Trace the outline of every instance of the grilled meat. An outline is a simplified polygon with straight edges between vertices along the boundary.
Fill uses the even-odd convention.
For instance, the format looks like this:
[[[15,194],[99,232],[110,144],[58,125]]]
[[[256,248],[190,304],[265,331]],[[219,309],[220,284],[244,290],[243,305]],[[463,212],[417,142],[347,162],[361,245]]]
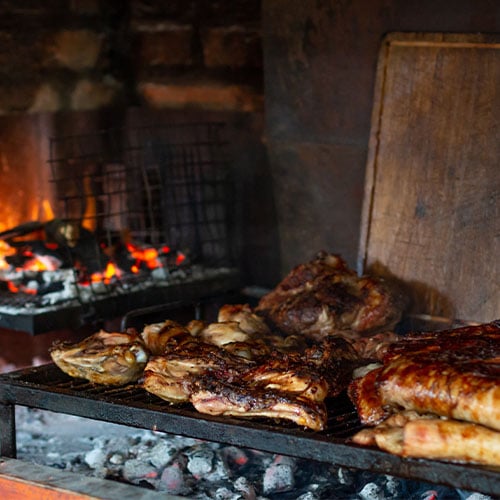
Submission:
[[[190,401],[199,412],[213,414],[253,417],[257,416],[294,421],[300,425],[317,430],[325,427],[326,419],[325,397],[338,394],[346,388],[358,356],[344,338],[328,338],[320,345],[308,348],[304,353],[288,353],[277,351],[268,351],[266,356],[247,357],[239,355],[238,351],[229,351],[226,346],[242,346],[246,344],[236,342],[218,346],[204,342],[199,337],[174,347],[161,356],[151,358],[144,371],[143,385],[146,390],[172,403]],[[333,360],[334,354],[347,362]],[[254,344],[247,344],[249,350]]]
[[[302,395],[263,387],[256,383],[241,384],[243,383],[231,384],[211,378],[209,379],[200,379],[197,384],[198,388],[191,396],[191,402],[199,412],[214,415],[234,416],[247,418],[252,417],[263,417],[291,421],[302,427],[306,427],[315,430],[323,430],[327,416],[326,408],[323,402],[317,402]]]
[[[210,343],[252,359],[269,355],[272,350],[287,352],[303,351],[307,346],[303,336],[291,335],[287,336],[272,332],[266,324],[263,318],[257,315],[248,304],[230,304],[221,307],[218,314],[217,322],[207,324],[196,320],[189,323],[188,327],[192,334],[198,337],[205,342]]]
[[[448,419],[444,419],[429,415],[420,415],[414,412],[404,412],[393,415],[376,427],[363,429],[353,436],[352,442],[363,445],[376,446],[386,451],[405,457],[423,458],[497,466],[500,465],[500,433],[496,431],[477,424]]]
[[[190,331],[185,327],[174,321],[170,320],[167,320],[163,322],[146,325],[140,335],[143,341],[152,355],[160,355],[167,351],[172,346],[181,343],[190,339],[191,335]]]
[[[386,366],[379,375],[377,383],[382,404],[416,410],[422,412],[431,412],[441,416],[474,422],[500,430],[500,379],[496,376],[490,376],[491,368],[486,361],[484,365],[463,363],[452,364],[445,361],[430,360],[424,364],[407,357],[401,357]]]
[[[408,422],[403,428],[402,448],[399,454],[406,456],[464,462],[471,462],[496,466],[500,465],[500,433],[476,424],[436,418],[437,419],[419,419]]]
[[[383,366],[352,382],[349,388],[349,394],[357,409],[362,423],[373,425],[380,423],[391,413],[402,408],[480,424],[500,431],[500,322],[494,322],[489,324],[466,327],[458,329],[413,336],[389,346]]]
[[[63,371],[73,377],[86,379],[97,384],[120,385],[135,381],[141,376],[148,359],[149,353],[138,335],[131,333],[113,333],[100,331],[76,344],[70,344],[66,342],[57,342],[50,348],[50,355],[56,365]]]
[[[381,397],[378,391],[378,378],[383,368],[380,367],[370,371],[363,376],[355,379],[348,385],[348,393],[349,397],[355,406],[361,422],[366,425],[377,425],[387,418],[390,414],[389,409],[385,407],[382,402]]]
[[[263,319],[263,318],[256,314],[248,304],[226,304],[219,309],[218,316],[218,322],[226,322],[233,321],[238,323],[241,330],[249,334],[270,336],[271,332],[268,326]]]
[[[218,322],[209,324],[199,332],[199,336],[202,341],[221,347],[227,344],[237,342],[249,342],[251,335],[242,330],[238,322],[234,321],[229,321],[227,322]]]
[[[232,380],[238,378],[242,370],[254,365],[251,361],[231,353],[216,346],[192,339],[194,340],[175,347],[161,356],[153,357],[147,364],[144,370],[143,387],[148,391],[163,399],[173,403],[185,401],[189,401],[191,395],[193,391],[193,385],[199,377],[203,378],[209,374],[224,380]]]
[[[256,308],[256,312],[261,315],[274,327],[287,334],[303,335],[317,340],[336,333],[343,332],[347,335],[371,332],[390,329],[400,320],[405,303],[400,294],[390,289],[387,283],[375,277],[365,276],[359,277],[353,270],[349,269],[345,261],[338,255],[321,252],[311,262],[297,266],[278,284],[276,288],[261,298]]]
[[[365,360],[374,362],[381,361],[385,358],[390,346],[394,343],[401,339],[401,336],[391,331],[387,331],[383,332],[367,335],[359,335],[356,337],[353,336],[350,340],[352,346],[360,357]]]

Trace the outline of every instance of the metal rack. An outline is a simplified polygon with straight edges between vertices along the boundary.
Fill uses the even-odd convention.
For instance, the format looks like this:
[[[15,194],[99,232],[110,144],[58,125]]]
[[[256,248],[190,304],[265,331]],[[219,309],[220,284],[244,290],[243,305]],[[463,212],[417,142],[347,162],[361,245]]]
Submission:
[[[434,460],[404,458],[373,448],[362,447],[351,443],[349,438],[361,428],[357,413],[345,394],[328,401],[328,421],[326,429],[320,432],[301,429],[292,424],[278,423],[264,419],[242,419],[230,417],[218,417],[200,414],[190,405],[172,405],[149,393],[136,384],[119,387],[97,386],[84,380],[72,379],[52,364],[0,375],[0,456],[16,457],[15,422],[15,405],[20,405],[170,433],[292,456],[417,480],[421,480],[488,494],[497,495],[500,490],[500,475],[498,468],[442,462]]]
[[[49,161],[56,202],[53,208],[55,219],[41,226],[57,241],[62,241],[57,250],[68,268],[85,258],[90,271],[103,271],[111,255],[115,260],[131,258],[124,249],[128,243],[157,250],[162,272],[153,272],[144,264],[135,273],[127,272],[96,284],[88,279],[85,287],[80,287],[81,279],[76,270],[64,283],[71,291],[69,300],[52,295],[46,300],[43,296],[16,294],[0,289],[0,327],[23,330],[35,334],[56,329],[62,326],[76,328],[86,323],[117,318],[132,309],[183,299],[194,299],[228,291],[239,287],[237,230],[238,222],[235,218],[234,182],[227,151],[226,124],[217,122],[196,122],[134,128],[115,128],[84,134],[51,138]]]

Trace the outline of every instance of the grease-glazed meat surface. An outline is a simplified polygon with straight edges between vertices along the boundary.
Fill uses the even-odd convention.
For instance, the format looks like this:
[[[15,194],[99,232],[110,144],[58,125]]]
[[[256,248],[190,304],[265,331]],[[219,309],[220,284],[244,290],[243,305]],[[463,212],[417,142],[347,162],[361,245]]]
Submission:
[[[388,347],[383,366],[352,382],[349,388],[349,394],[357,409],[363,423],[373,425],[380,423],[392,412],[402,408],[480,424],[500,431],[500,321],[491,323],[432,333],[415,334]]]
[[[234,416],[247,418],[252,417],[262,417],[292,421],[302,427],[306,427],[316,431],[324,428],[327,417],[326,405],[321,401],[316,401],[302,395],[279,390],[264,388],[258,384],[251,383],[245,384],[231,384],[210,378],[199,380],[197,390],[193,392],[191,399],[192,404],[199,412],[214,415]]]
[[[384,329],[389,330],[400,320],[405,304],[401,295],[390,288],[387,283],[376,277],[364,276],[359,277],[339,255],[320,252],[315,259],[307,263],[298,265],[270,292],[261,298],[256,308],[257,312],[267,319],[270,324],[288,334],[299,334],[315,339],[320,339],[337,332],[349,330],[355,334],[372,332]]]

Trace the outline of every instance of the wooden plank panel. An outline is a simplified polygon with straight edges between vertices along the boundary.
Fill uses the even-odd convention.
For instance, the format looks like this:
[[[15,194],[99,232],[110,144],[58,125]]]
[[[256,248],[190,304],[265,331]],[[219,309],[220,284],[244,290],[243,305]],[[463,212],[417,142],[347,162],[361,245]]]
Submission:
[[[500,148],[500,37],[475,35],[391,34],[385,39],[379,57],[365,189],[358,268],[396,277],[406,286],[412,298],[411,311],[479,321],[489,321],[500,317],[500,172],[499,168]]]

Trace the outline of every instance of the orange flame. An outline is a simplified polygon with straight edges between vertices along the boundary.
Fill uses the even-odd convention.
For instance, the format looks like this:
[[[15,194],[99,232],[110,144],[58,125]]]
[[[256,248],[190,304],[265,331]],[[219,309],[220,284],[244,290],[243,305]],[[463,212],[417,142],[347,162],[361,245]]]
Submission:
[[[2,240],[0,240],[0,269],[7,269],[10,267],[5,258],[8,256],[13,255],[16,253],[15,249],[11,247],[8,243]]]
[[[112,278],[116,276],[117,278],[121,278],[121,272],[119,268],[114,264],[109,261],[104,272],[97,272],[92,274],[89,280],[93,283],[104,282],[102,283],[109,284]]]

